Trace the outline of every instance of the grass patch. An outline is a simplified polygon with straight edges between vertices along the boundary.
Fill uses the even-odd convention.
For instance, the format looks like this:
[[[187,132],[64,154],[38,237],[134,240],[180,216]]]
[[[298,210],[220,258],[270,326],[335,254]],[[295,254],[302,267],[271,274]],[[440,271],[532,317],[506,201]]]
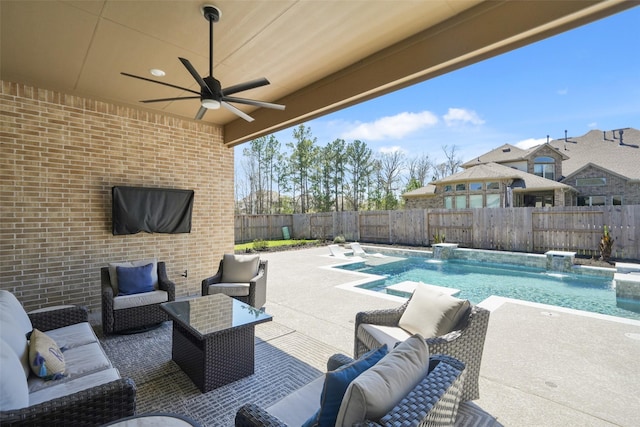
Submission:
[[[234,246],[235,251],[244,252],[251,251],[256,249],[256,243],[258,243],[260,248],[265,248],[264,250],[302,246],[310,245],[314,245],[318,243],[318,240],[296,240],[291,239],[287,240],[261,240],[257,242],[250,242],[241,244],[238,244]]]

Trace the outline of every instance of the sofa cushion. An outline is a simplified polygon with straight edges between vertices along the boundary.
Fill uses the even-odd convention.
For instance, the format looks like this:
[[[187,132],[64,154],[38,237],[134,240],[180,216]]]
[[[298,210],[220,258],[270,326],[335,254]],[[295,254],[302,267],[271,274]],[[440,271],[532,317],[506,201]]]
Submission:
[[[245,283],[249,282],[257,275],[260,261],[259,255],[246,255],[224,254],[223,259],[223,272],[221,281],[226,283],[245,282]]]
[[[420,334],[426,338],[431,338],[449,333],[458,323],[470,306],[469,301],[456,298],[419,283],[416,288],[398,324],[402,328],[412,334]]]
[[[154,265],[150,263],[143,266],[131,267],[116,266],[116,271],[118,278],[118,295],[131,295],[155,291],[152,281],[151,272]]]
[[[207,291],[209,295],[220,293],[233,297],[240,296],[248,296],[250,291],[250,283],[216,283],[218,284],[213,284],[208,287]]]
[[[344,395],[350,383],[361,374],[374,365],[387,354],[387,347],[384,346],[367,352],[358,359],[333,371],[330,371],[325,374],[325,380],[321,396],[320,408],[316,416],[316,421],[307,425],[315,425],[319,427],[331,427],[335,426],[337,416]]]
[[[9,318],[13,319],[15,323],[18,327],[20,332],[26,336],[33,328],[32,324],[28,315],[19,301],[12,293],[6,290],[0,290],[0,322],[4,323],[3,321]]]
[[[79,377],[71,381],[66,381],[54,382],[52,386],[33,392],[29,394],[29,406],[38,404],[69,395],[104,384],[111,382],[120,378],[118,370],[114,368],[110,368]]]
[[[400,344],[376,364],[353,380],[347,389],[338,414],[336,426],[351,426],[355,423],[360,423],[367,419],[377,421],[394,407],[420,382],[427,373],[429,368],[429,351],[424,338],[416,334]]]
[[[29,363],[29,343],[26,335],[22,332],[20,327],[15,320],[10,318],[8,319],[4,319],[0,324],[0,336],[10,347],[17,356],[21,364],[25,380],[30,375],[31,369]]]
[[[29,406],[29,396],[26,379],[23,372],[23,368],[18,357],[12,350],[10,345],[0,338],[0,410],[4,411],[23,408]]]
[[[300,426],[313,414],[317,413],[320,406],[320,398],[324,382],[324,376],[321,376],[292,393],[286,396],[266,409],[269,413],[284,422],[285,425],[292,426]]]
[[[359,325],[357,332],[358,339],[362,341],[367,348],[376,348],[386,344],[389,349],[393,349],[399,342],[403,342],[411,336],[407,331],[399,327],[370,324],[363,323]]]
[[[152,258],[150,259],[146,259],[134,261],[130,261],[113,263],[108,263],[109,276],[114,295],[118,295],[118,281],[116,268],[119,266],[124,267],[135,267],[142,266],[146,265],[150,263],[154,265],[151,272],[152,282],[155,289],[158,289],[157,259]]]
[[[56,379],[60,378],[64,375],[65,367],[65,358],[62,352],[56,342],[44,333],[35,328],[30,336],[29,351],[29,360],[32,371],[37,376],[46,379]]]
[[[33,376],[29,377],[28,382],[29,393],[48,387],[53,386],[62,382],[72,381],[82,376],[102,370],[109,369],[113,367],[105,352],[99,343],[92,343],[75,347],[63,352],[65,359],[66,368],[64,378],[54,381],[45,381],[44,379]]]
[[[114,297],[114,310],[117,310],[153,304],[157,304],[168,301],[168,292],[160,290],[154,290],[156,291],[130,295],[122,295]]]
[[[49,330],[45,333],[54,340],[63,352],[65,352],[70,349],[83,345],[91,343],[98,342],[98,339],[93,329],[88,322],[82,322],[55,329]]]

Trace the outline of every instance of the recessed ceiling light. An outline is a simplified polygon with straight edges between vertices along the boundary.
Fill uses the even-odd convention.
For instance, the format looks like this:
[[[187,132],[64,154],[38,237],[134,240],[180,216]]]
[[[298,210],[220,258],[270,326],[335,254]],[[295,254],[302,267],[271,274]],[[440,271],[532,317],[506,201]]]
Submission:
[[[166,74],[163,70],[154,68],[149,70],[152,75],[158,77],[162,77],[166,75]]]

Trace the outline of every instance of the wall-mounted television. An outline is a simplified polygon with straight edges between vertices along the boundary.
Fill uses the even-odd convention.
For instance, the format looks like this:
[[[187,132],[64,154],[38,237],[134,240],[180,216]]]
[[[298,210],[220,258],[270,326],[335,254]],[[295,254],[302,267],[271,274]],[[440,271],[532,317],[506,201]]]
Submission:
[[[112,229],[113,235],[123,235],[136,234],[142,231],[150,233],[190,233],[194,195],[194,190],[114,186],[112,190]]]

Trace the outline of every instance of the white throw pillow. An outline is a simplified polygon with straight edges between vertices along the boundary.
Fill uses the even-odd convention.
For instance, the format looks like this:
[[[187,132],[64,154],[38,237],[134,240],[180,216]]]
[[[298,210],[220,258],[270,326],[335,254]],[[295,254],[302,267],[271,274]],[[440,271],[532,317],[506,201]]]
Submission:
[[[456,298],[436,290],[419,282],[404,312],[399,321],[398,326],[412,334],[420,334],[426,338],[431,338],[443,335],[451,331],[458,323],[470,306],[469,301]]]
[[[151,272],[151,278],[154,288],[154,289],[158,289],[158,282],[157,261],[156,257],[151,259],[146,259],[134,261],[130,261],[114,263],[110,263],[108,264],[110,280],[114,294],[114,296],[118,296],[118,286],[117,271],[116,267],[137,267],[144,266],[151,263],[153,266]]]
[[[429,350],[423,337],[416,334],[400,344],[373,366],[353,380],[346,391],[337,416],[336,426],[350,426],[368,420],[378,420],[396,406],[425,376],[428,372],[429,366]]]
[[[225,254],[223,257],[223,264],[222,283],[248,283],[257,275],[260,261],[259,255],[245,255]]]

